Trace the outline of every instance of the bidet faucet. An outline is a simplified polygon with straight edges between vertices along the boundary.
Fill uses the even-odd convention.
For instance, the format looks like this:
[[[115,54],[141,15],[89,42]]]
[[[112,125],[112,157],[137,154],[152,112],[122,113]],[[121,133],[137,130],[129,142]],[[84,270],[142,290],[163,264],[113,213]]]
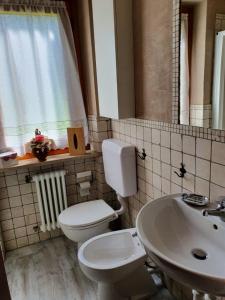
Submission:
[[[218,203],[216,208],[214,209],[207,209],[203,210],[203,216],[207,216],[209,215],[213,216],[217,216],[221,218],[221,220],[225,222],[225,197],[223,196],[224,197],[219,197],[219,203]]]

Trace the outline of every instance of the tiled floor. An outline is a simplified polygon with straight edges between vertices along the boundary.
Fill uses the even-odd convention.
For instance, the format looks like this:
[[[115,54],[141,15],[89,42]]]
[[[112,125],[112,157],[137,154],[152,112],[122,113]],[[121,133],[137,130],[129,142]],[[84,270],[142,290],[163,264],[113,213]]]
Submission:
[[[64,237],[61,237],[18,249],[7,253],[7,257],[5,265],[11,293],[12,300],[97,300],[97,288],[96,284],[87,279],[80,269],[74,249],[74,244]],[[158,294],[151,298],[151,300],[173,300],[166,289],[161,289]]]

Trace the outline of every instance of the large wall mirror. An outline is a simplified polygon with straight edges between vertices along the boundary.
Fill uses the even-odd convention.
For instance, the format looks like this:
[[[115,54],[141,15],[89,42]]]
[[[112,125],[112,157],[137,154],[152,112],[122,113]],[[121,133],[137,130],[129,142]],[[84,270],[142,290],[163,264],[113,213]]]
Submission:
[[[180,79],[179,114],[180,124],[190,125],[216,129],[225,129],[225,0],[181,0],[180,7]]]

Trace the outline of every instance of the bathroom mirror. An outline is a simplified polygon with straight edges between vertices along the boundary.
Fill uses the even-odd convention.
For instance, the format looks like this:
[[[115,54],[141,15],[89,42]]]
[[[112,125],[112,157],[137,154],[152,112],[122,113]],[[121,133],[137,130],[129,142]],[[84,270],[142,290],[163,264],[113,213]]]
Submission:
[[[180,7],[180,81],[179,108],[179,118],[181,124],[217,129],[225,129],[225,0],[181,0]]]

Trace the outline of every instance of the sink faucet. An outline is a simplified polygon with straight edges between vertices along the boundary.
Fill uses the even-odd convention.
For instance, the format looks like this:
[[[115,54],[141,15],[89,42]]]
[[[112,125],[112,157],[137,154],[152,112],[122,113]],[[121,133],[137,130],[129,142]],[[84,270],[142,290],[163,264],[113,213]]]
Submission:
[[[207,216],[209,215],[213,216],[217,216],[221,218],[221,220],[225,222],[225,197],[219,197],[220,200],[215,209],[207,209],[203,210],[203,216]]]

